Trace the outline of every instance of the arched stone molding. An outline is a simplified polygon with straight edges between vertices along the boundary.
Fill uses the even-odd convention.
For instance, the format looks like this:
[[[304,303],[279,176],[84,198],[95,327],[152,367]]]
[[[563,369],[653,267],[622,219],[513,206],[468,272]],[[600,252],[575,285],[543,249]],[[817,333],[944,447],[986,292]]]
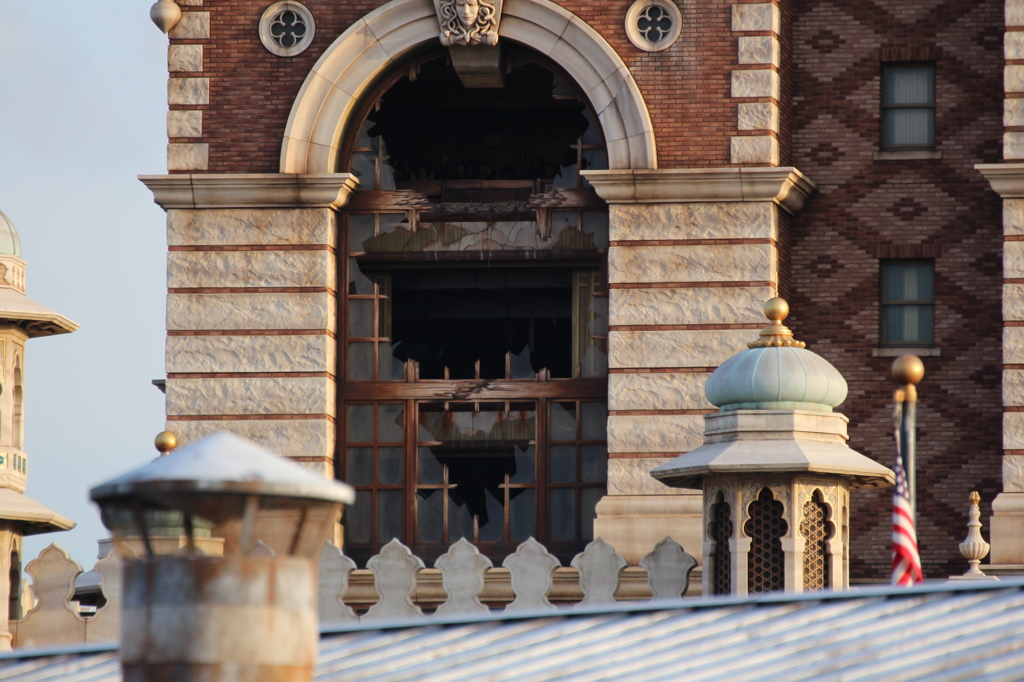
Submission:
[[[295,100],[286,127],[279,166],[282,173],[331,173],[336,170],[339,139],[360,99],[380,75],[414,49],[438,40],[438,27],[433,0],[393,0],[360,19],[334,41],[312,69]],[[657,161],[653,125],[639,88],[619,56],[595,30],[566,10],[548,0],[505,0],[499,35],[537,50],[563,67],[585,93],[602,126],[608,150],[609,169],[657,169]]]

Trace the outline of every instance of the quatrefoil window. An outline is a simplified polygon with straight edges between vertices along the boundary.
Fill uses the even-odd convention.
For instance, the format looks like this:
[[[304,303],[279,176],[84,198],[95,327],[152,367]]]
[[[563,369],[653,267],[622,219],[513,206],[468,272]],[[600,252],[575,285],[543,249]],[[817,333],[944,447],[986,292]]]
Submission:
[[[311,45],[315,29],[315,23],[311,12],[303,5],[292,0],[285,0],[273,4],[266,8],[260,20],[259,29],[260,40],[268,51],[278,56],[289,57],[299,54]]]
[[[672,22],[664,9],[655,5],[648,7],[641,13],[637,23],[638,28],[641,34],[652,43],[656,43],[660,41],[662,37],[668,35],[672,26]]]
[[[625,27],[627,35],[632,43],[641,50],[652,52],[665,50],[677,41],[681,31],[682,18],[678,7],[670,0],[636,0],[627,13]]]
[[[271,34],[275,43],[284,48],[293,48],[304,39],[306,32],[306,24],[296,12],[287,10],[277,14],[271,22]]]

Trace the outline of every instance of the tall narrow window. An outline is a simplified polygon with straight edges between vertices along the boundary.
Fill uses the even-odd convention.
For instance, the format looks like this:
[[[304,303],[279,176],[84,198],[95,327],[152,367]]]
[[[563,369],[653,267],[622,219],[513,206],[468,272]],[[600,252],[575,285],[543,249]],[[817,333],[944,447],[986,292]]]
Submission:
[[[711,516],[712,521],[710,537],[715,543],[713,558],[713,575],[712,582],[714,595],[728,595],[732,593],[731,550],[729,543],[732,538],[734,528],[731,517],[731,505],[725,501],[724,494],[720,490],[712,507]]]
[[[20,360],[16,360],[14,375],[14,392],[13,423],[12,428],[13,444],[15,448],[22,449],[23,429],[23,388],[22,371],[20,365]]]
[[[784,511],[783,504],[775,499],[770,490],[765,488],[760,491],[757,499],[750,504],[750,518],[744,526],[744,531],[751,540],[750,550],[748,556],[748,592],[752,594],[771,591],[777,591],[785,589],[785,557],[781,541],[788,531],[788,524],[783,517]]]
[[[882,260],[881,265],[881,345],[894,346],[930,346],[933,342],[934,308],[933,278],[934,274],[934,260]]]
[[[885,150],[929,150],[935,148],[935,67],[931,64],[884,64],[882,71],[882,134],[881,147]]]
[[[811,499],[803,505],[803,517],[800,524],[800,533],[806,542],[803,559],[803,585],[805,591],[821,590],[830,587],[829,580],[830,556],[828,550],[829,540],[831,536],[828,509],[822,499],[820,491],[815,491]]]

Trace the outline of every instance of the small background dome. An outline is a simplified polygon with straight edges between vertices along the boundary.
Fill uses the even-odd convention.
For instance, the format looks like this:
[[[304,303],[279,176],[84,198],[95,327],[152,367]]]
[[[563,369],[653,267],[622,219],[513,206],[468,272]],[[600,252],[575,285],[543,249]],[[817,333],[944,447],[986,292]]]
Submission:
[[[826,411],[830,412],[847,398],[848,385],[839,371],[825,359],[803,347],[803,343],[793,339],[792,332],[780,323],[788,314],[788,306],[780,299],[773,299],[765,305],[765,314],[773,321],[762,332],[759,340],[751,344],[751,348],[730,358],[715,370],[704,387],[708,401],[722,410],[749,409],[796,409]]]
[[[0,211],[0,255],[12,255],[21,258],[22,254],[20,240],[18,233],[13,223],[6,214]]]

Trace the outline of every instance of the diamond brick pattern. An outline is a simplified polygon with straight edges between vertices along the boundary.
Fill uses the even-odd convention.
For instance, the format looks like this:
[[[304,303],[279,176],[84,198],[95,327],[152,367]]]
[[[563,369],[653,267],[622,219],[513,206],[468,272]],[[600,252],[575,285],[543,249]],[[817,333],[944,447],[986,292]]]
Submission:
[[[789,298],[793,312],[788,322],[807,346],[833,363],[849,381],[850,396],[839,410],[851,418],[850,446],[888,466],[892,450],[890,357],[873,357],[879,334],[879,253],[899,252],[894,246],[920,245],[936,252],[935,344],[942,356],[925,358],[926,377],[919,387],[918,430],[918,533],[925,577],[944,577],[965,570],[957,548],[965,520],[963,501],[976,488],[987,505],[1001,489],[1001,201],[972,166],[1001,161],[1003,1],[961,2],[957,0],[852,0],[840,3],[821,0],[797,0],[793,3],[791,145],[784,145],[784,162],[798,167],[818,184],[819,192],[791,223],[792,263]],[[879,149],[879,92],[882,61],[933,61],[936,65],[936,140],[941,159],[877,161],[872,157]],[[887,581],[890,569],[890,491],[854,491],[851,502],[851,581]]]

